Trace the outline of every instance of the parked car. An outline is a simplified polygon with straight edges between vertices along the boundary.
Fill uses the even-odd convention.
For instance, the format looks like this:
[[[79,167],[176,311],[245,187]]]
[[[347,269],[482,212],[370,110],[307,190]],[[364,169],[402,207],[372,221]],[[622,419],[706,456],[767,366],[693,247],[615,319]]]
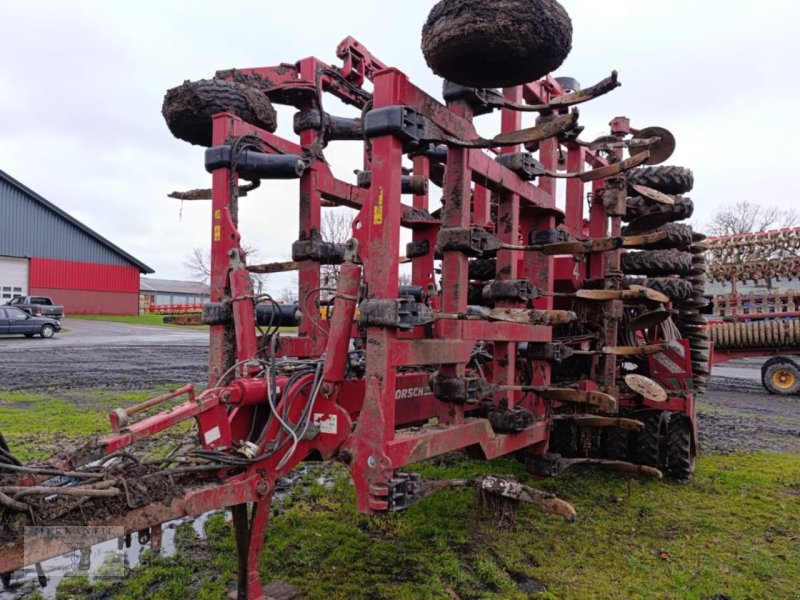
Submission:
[[[6,303],[6,306],[16,306],[32,316],[36,316],[49,317],[57,319],[61,319],[64,314],[64,306],[54,304],[50,298],[38,296],[16,296]]]
[[[22,334],[28,337],[32,337],[37,334],[44,338],[50,338],[62,328],[60,323],[57,319],[46,317],[38,317],[32,316],[23,310],[19,308],[11,306],[0,306],[0,334]]]

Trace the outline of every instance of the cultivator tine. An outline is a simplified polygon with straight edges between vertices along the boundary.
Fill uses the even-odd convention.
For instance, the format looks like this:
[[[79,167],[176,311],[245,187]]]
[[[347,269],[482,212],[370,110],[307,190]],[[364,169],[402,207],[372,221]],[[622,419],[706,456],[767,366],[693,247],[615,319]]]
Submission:
[[[629,158],[603,167],[582,173],[577,175],[577,178],[584,182],[589,182],[618,175],[643,164],[649,159],[649,152],[645,151]]]
[[[645,214],[634,219],[628,224],[628,231],[633,232],[645,232],[654,230],[672,221],[672,214],[665,212],[653,212],[655,213]]]
[[[621,472],[626,473],[639,474],[654,478],[659,480],[663,478],[663,474],[661,470],[650,466],[625,461],[594,458],[581,457],[577,458],[561,458],[561,464],[563,467],[562,471],[576,465],[590,465],[599,467],[605,470]]]
[[[552,326],[569,324],[578,318],[575,312],[564,310],[545,310],[531,309],[509,308],[502,307],[502,308],[489,309],[487,317],[489,321],[496,321],[537,325]]]
[[[598,407],[604,412],[611,413],[616,412],[619,403],[615,397],[603,392],[597,391],[578,390],[570,388],[562,388],[546,386],[535,387],[529,387],[521,386],[522,391],[532,391],[541,397],[547,400],[561,402],[585,404]]]
[[[670,313],[665,310],[656,310],[639,314],[628,321],[626,326],[629,331],[637,331],[650,329],[662,323],[671,317]]]
[[[658,291],[648,287],[639,285],[630,285],[628,290],[623,292],[623,300],[629,300],[645,299],[651,301],[665,304],[669,302],[670,300],[668,296]],[[631,296],[627,296],[628,292],[630,292]]]
[[[496,477],[484,477],[478,479],[476,483],[480,492],[499,496],[504,498],[532,504],[547,513],[561,516],[568,522],[574,522],[578,516],[573,505],[558,498],[553,494],[530,487],[509,479]]]
[[[641,196],[649,199],[661,204],[670,205],[674,205],[675,202],[673,198],[666,194],[652,188],[636,184],[631,185],[631,188]]]
[[[480,137],[468,140],[463,140],[448,134],[429,120],[425,119],[421,139],[435,143],[440,143],[455,148],[471,148],[486,149],[536,143],[558,135],[575,127],[579,115],[576,108],[571,112],[557,117],[540,125],[507,133],[502,133],[490,139]]]
[[[592,86],[574,92],[566,95],[556,97],[547,104],[529,105],[516,103],[504,100],[503,107],[518,111],[527,112],[536,112],[547,111],[572,106],[586,102],[606,94],[612,91],[621,85],[618,79],[618,75],[617,71],[612,71],[611,75]]]
[[[664,231],[646,234],[623,237],[623,247],[628,248],[640,248],[666,239],[669,235],[665,232]]]
[[[617,356],[637,356],[644,357],[662,352],[669,348],[669,343],[654,344],[639,346],[606,346],[599,350],[574,350],[573,353],[577,355],[582,355],[605,354]]]
[[[630,301],[637,301],[644,300],[659,303],[669,303],[669,297],[655,290],[642,286],[632,285],[629,289],[625,290],[601,289],[596,290],[592,289],[579,290],[573,293],[567,293],[549,294],[555,296],[566,297],[573,296],[582,300],[601,301],[619,300]]]
[[[565,115],[561,115],[540,125],[508,133],[502,133],[491,139],[489,147],[496,147],[511,146],[536,143],[558,135],[573,128],[577,123],[578,115],[577,108],[571,112]]]

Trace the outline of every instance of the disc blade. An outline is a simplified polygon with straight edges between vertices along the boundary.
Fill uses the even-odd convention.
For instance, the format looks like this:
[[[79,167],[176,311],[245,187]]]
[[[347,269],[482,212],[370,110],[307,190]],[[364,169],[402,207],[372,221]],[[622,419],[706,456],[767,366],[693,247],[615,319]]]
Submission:
[[[663,387],[653,380],[642,375],[636,374],[629,374],[624,377],[625,384],[635,392],[650,400],[661,403],[667,400],[667,393]]]
[[[671,157],[676,147],[676,142],[675,138],[671,132],[664,128],[655,126],[645,128],[639,131],[630,142],[629,147],[629,152],[631,156],[646,150],[650,150],[650,158],[646,164],[651,165],[655,165],[663,163]],[[637,140],[644,140],[656,137],[660,139],[654,144],[646,144],[641,142],[637,143]]]

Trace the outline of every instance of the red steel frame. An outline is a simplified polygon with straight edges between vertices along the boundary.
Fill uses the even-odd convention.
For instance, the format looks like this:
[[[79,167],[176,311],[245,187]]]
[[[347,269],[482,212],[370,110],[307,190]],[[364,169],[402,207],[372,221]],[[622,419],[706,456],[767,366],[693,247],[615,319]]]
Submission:
[[[127,530],[153,528],[170,519],[231,506],[238,536],[240,597],[254,600],[265,597],[258,576],[258,561],[276,480],[307,458],[342,460],[351,470],[360,512],[379,512],[389,509],[387,497],[395,471],[409,464],[461,448],[469,448],[474,456],[490,459],[524,449],[534,454],[547,453],[551,418],[544,400],[533,393],[501,392],[493,399],[498,406],[523,406],[536,416],[535,424],[518,433],[495,433],[487,419],[475,416],[470,405],[442,402],[431,395],[427,366],[436,365],[443,376],[464,376],[476,341],[493,343],[492,381],[500,385],[520,382],[516,359],[519,342],[551,342],[552,328],[519,323],[445,320],[407,332],[372,325],[360,333],[352,324],[362,281],[370,299],[397,299],[401,227],[411,228],[414,241],[428,240],[431,252],[411,260],[412,283],[424,287],[429,305],[445,313],[467,312],[468,257],[459,251],[443,252],[441,291],[434,284],[434,247],[439,228],[480,226],[490,228],[504,242],[519,244],[531,231],[554,229],[563,219],[563,227],[574,236],[603,237],[620,234],[620,217],[607,218],[601,198],[605,180],[593,183],[589,219],[584,218],[585,185],[575,178],[566,183],[566,211],[556,210],[556,180],[542,177],[537,186],[520,178],[481,150],[449,147],[441,219],[419,220],[405,214],[411,209],[429,209],[427,194],[414,195],[410,205],[401,196],[403,145],[393,134],[372,138],[372,160],[364,158],[373,180],[366,190],[335,178],[326,163],[317,159],[303,174],[299,183],[299,234],[305,240],[321,227],[322,200],[357,209],[351,248],[358,259],[342,264],[332,317],[323,336],[308,314],[295,337],[281,337],[280,351],[285,357],[325,358],[320,392],[314,400],[313,419],[330,424],[325,433],[300,441],[291,456],[278,452],[231,477],[224,469],[213,482],[198,477],[197,486],[184,497],[129,513],[123,520]],[[264,343],[252,325],[255,321],[254,296],[240,243],[231,188],[232,173],[225,167],[212,171],[212,254],[211,301],[232,304],[233,325],[210,326],[209,390],[190,399],[181,405],[129,425],[103,440],[104,452],[112,452],[188,419],[196,418],[205,449],[229,450],[248,436],[256,406],[266,405],[269,384],[253,363]],[[373,108],[401,105],[413,108],[449,134],[463,139],[476,138],[471,107],[460,100],[445,106],[409,82],[407,75],[376,60],[350,37],[338,47],[345,64],[339,71],[356,85],[373,80]],[[588,272],[571,258],[502,249],[497,254],[498,278],[526,278],[541,290],[574,291],[587,277],[602,279],[619,268],[619,251],[594,254],[588,261]],[[274,84],[269,97],[305,109],[316,107],[315,84],[349,104],[363,109],[365,99],[319,70],[335,68],[310,57],[292,65],[239,71],[259,75]],[[220,146],[242,135],[257,135],[273,153],[299,153],[314,143],[318,132],[306,129],[295,143],[248,124],[225,112],[213,118],[213,143]],[[676,392],[667,406],[645,402],[649,407],[694,413],[693,396],[685,381],[691,370],[686,345],[682,356],[672,356],[680,372],[668,372],[667,385]],[[504,91],[506,99],[543,104],[565,92],[552,77]],[[609,355],[596,358],[592,378],[578,383],[582,389],[609,391],[616,395],[617,358]],[[320,264],[304,260],[299,267],[299,299],[308,307],[319,298]],[[575,172],[607,163],[583,144],[565,143],[567,170]],[[367,354],[364,378],[346,378],[348,348],[352,336],[362,336]],[[556,170],[560,142],[550,138],[540,144],[540,160],[547,169]],[[550,384],[551,364],[534,360],[532,385]],[[21,552],[0,552],[0,573],[20,566]],[[521,113],[503,109],[502,132],[521,128]],[[413,174],[426,178],[431,170],[428,157],[413,157]],[[528,308],[553,309],[552,295],[532,300]],[[273,422],[259,450],[280,434],[280,423]],[[628,133],[627,118],[612,121],[612,133]],[[497,223],[491,223],[490,193],[497,197]],[[617,332],[611,323],[604,345],[615,345]],[[303,401],[289,408],[292,419],[300,419]],[[218,381],[232,370],[234,381],[216,388]],[[633,405],[630,399],[620,398],[620,406]],[[519,308],[525,304],[504,303]]]

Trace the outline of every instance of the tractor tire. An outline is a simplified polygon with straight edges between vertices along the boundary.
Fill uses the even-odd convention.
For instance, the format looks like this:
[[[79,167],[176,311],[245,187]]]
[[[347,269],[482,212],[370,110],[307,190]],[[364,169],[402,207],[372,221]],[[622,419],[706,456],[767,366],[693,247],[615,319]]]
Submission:
[[[534,81],[555,70],[562,64],[571,50],[572,36],[572,23],[565,9],[556,0],[496,0],[490,3],[483,0],[441,0],[431,10],[422,31],[422,51],[428,65],[434,73],[450,81],[464,86],[485,88],[514,86]]]
[[[653,247],[676,248],[684,248],[688,249],[692,242],[693,229],[690,225],[681,223],[669,223],[658,229],[657,231],[666,233],[666,239],[658,243]]]
[[[683,413],[672,413],[667,423],[666,439],[665,444],[666,470],[668,476],[675,479],[689,479],[695,471],[696,459],[696,450],[694,442],[693,427],[692,421],[689,416]]]
[[[694,207],[692,200],[688,197],[679,195],[673,196],[674,204],[670,205],[661,204],[640,196],[634,196],[627,198],[626,205],[626,212],[624,220],[628,222],[643,216],[660,213],[665,213],[669,215],[671,221],[678,221],[690,218],[693,215]]]
[[[785,357],[775,357],[765,362],[762,368],[761,375],[763,385],[769,393],[777,395],[792,395],[797,394],[800,389],[800,369],[795,362]]]
[[[673,166],[651,166],[629,170],[625,176],[629,186],[640,185],[651,188],[666,194],[681,194],[689,192],[693,187],[693,172],[688,168]]]
[[[478,259],[470,260],[468,266],[468,276],[470,280],[485,281],[489,281],[495,279],[496,275],[496,259],[490,259]]]
[[[162,107],[162,114],[173,136],[193,144],[207,147],[212,145],[212,116],[222,112],[229,112],[250,124],[273,133],[277,126],[277,114],[268,98],[259,89],[237,82],[217,79],[193,81],[188,81],[167,91]]]
[[[604,430],[603,453],[605,458],[612,460],[630,461],[630,436],[629,432],[616,427],[609,427]]]
[[[669,297],[672,302],[679,302],[692,298],[693,292],[693,288],[690,282],[677,278],[662,277],[658,278],[647,279],[644,285]]]
[[[634,462],[656,468],[660,468],[662,464],[661,447],[661,439],[662,427],[664,419],[664,413],[659,413],[650,416],[643,420],[645,428],[636,434],[634,453]]]
[[[628,252],[621,255],[621,267],[624,274],[639,274],[654,277],[677,274],[687,274],[692,270],[691,253],[668,250],[656,250],[654,251]]]

